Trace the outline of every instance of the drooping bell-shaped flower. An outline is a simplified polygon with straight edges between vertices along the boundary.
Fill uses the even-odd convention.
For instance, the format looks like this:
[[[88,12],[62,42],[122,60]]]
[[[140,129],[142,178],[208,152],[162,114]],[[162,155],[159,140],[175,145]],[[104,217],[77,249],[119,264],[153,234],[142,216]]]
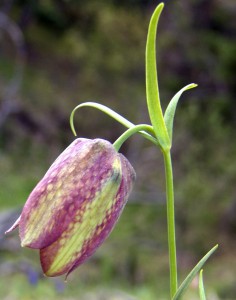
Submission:
[[[8,232],[19,226],[20,237],[22,246],[40,249],[40,259],[44,273],[48,276],[56,276],[64,274],[68,274],[90,257],[110,233],[119,217],[131,191],[135,177],[135,172],[126,158],[115,150],[112,144],[102,139],[91,139],[78,138],[58,157],[31,193],[24,207],[21,215]]]

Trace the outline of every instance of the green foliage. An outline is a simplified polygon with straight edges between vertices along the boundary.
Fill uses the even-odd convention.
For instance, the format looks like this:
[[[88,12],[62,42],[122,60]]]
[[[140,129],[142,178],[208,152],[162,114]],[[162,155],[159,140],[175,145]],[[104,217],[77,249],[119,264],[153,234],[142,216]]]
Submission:
[[[218,245],[217,245],[211,249],[198,263],[191,271],[180,286],[179,287],[173,299],[173,300],[177,300],[181,299],[192,281],[197,274],[201,269],[210,256],[213,254],[218,247]],[[202,283],[200,284],[201,290],[201,295],[203,292],[203,288]]]
[[[171,142],[172,142],[173,128],[173,123],[176,109],[179,99],[183,92],[189,89],[193,88],[197,86],[196,84],[190,84],[178,91],[176,94],[170,101],[167,107],[164,115],[164,119],[167,129],[168,134]]]
[[[161,148],[165,150],[166,149],[170,148],[170,141],[167,130],[164,120],[160,101],[157,75],[156,58],[156,37],[157,27],[159,20],[160,15],[165,4],[162,3],[157,6],[151,18],[148,31],[146,47],[146,65],[145,63],[146,71],[146,91],[147,105],[149,113],[150,120],[155,132],[156,138],[157,138]]]
[[[201,270],[199,276],[199,290],[200,300],[206,300],[205,290],[204,290],[203,275],[203,270]]]

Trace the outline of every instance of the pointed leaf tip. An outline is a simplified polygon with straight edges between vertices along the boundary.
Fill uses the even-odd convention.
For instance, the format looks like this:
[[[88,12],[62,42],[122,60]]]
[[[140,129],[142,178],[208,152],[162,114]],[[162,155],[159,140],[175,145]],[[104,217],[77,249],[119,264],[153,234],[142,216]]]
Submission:
[[[171,141],[172,141],[173,125],[174,118],[176,110],[177,105],[180,97],[183,93],[184,92],[190,89],[197,87],[197,84],[193,83],[190,84],[184,87],[174,95],[174,96],[169,103],[167,107],[164,115],[164,119],[167,129],[170,140]]]
[[[203,268],[200,272],[199,277],[199,290],[200,300],[206,300],[206,296],[205,291],[203,280]]]
[[[173,300],[180,300],[193,279],[202,268],[205,263],[209,258],[216,250],[218,248],[218,244],[212,248],[198,263],[192,270],[185,279],[180,286],[177,291],[173,298]]]

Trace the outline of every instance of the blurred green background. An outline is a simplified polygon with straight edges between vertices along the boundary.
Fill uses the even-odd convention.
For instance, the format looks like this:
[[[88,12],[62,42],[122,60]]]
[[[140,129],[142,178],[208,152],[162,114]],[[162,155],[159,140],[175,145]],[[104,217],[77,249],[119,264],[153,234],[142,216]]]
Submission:
[[[64,278],[48,279],[42,275],[37,251],[21,249],[17,233],[4,237],[4,231],[18,216],[30,192],[57,156],[74,138],[69,126],[69,114],[75,106],[84,101],[97,101],[114,109],[136,123],[149,122],[145,102],[145,87],[144,58],[146,37],[149,19],[158,2],[151,0],[102,0],[98,1],[62,0],[1,0],[0,5],[0,260],[0,298],[4,300],[26,299],[136,300],[168,299],[168,264],[164,172],[162,158],[153,145],[139,136],[133,137],[120,149],[132,163],[137,173],[137,181],[134,190],[119,222],[109,238],[91,259],[73,273],[65,284]],[[184,94],[179,104],[175,122],[173,149],[173,162],[175,181],[177,233],[177,243],[180,280],[186,275],[197,261],[217,242],[220,246],[205,268],[204,277],[209,300],[236,299],[236,189],[236,143],[235,139],[236,121],[236,0],[168,0],[162,14],[158,30],[157,62],[162,105],[164,110],[173,95],[185,85],[193,82],[198,83],[199,87]],[[85,108],[75,114],[75,125],[79,136],[91,138],[99,137],[113,141],[123,132],[124,128],[108,117],[90,108]],[[199,299],[195,280],[184,299]]]

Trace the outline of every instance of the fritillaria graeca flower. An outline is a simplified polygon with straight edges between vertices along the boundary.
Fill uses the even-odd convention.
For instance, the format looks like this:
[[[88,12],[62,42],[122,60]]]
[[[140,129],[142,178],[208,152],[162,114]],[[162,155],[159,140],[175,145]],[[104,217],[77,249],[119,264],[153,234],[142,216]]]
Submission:
[[[89,258],[108,236],[118,219],[126,203],[132,188],[135,177],[135,172],[126,158],[115,150],[112,144],[105,140],[99,139],[89,140],[91,139],[78,138],[58,157],[41,180],[33,190],[28,199],[19,218],[7,233],[19,226],[21,245],[40,250],[40,258],[43,271],[47,276],[56,276],[69,273]]]

